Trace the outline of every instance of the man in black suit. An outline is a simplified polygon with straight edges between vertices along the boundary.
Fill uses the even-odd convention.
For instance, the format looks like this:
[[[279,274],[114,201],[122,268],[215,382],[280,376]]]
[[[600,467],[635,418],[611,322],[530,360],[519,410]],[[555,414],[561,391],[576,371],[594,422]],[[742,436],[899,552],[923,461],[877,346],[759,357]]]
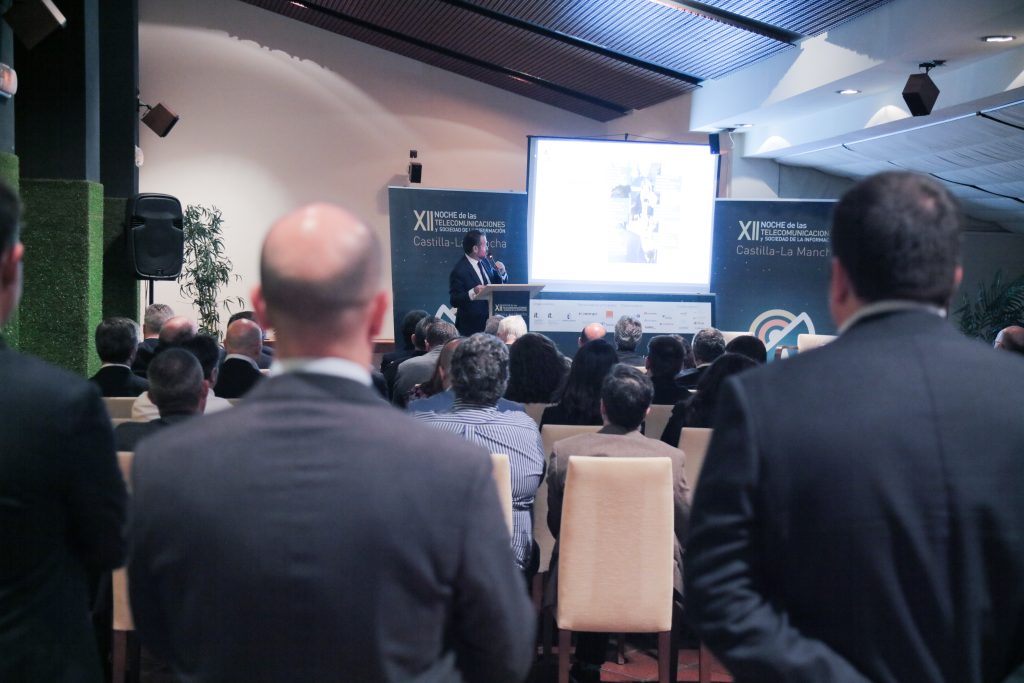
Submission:
[[[465,336],[484,331],[489,312],[486,300],[477,300],[478,293],[486,285],[507,283],[508,275],[503,262],[497,261],[491,263],[487,257],[488,245],[486,235],[480,231],[473,229],[464,236],[463,243],[464,256],[460,257],[452,269],[449,277],[450,291],[450,306],[457,308],[456,325],[461,335]]]
[[[645,366],[654,388],[653,405],[674,405],[679,401],[688,399],[690,395],[687,390],[678,386],[675,382],[675,377],[682,370],[685,354],[685,349],[683,339],[675,335],[659,335],[652,338],[648,345],[648,354],[645,361]]]
[[[149,365],[148,373],[150,381],[149,396],[159,411],[159,418],[146,422],[129,421],[115,427],[115,443],[118,451],[134,451],[141,440],[169,426],[174,425],[204,412],[209,386],[204,380],[202,366],[194,354],[182,348],[169,348],[157,355]]]
[[[120,317],[114,317],[103,320],[97,327],[95,334],[95,342],[97,353],[103,364],[100,370],[89,379],[99,387],[103,397],[135,397],[148,389],[148,381],[132,373],[131,365],[138,347],[138,325],[131,319]]]
[[[224,342],[226,356],[221,364],[214,390],[217,396],[228,399],[240,398],[253,388],[263,377],[258,366],[258,360],[262,346],[262,331],[259,325],[248,319],[239,319],[228,326]]]
[[[262,330],[263,335],[259,358],[257,360],[257,365],[259,369],[269,369],[274,359],[274,348],[267,343],[267,330]],[[228,321],[228,328],[238,319],[246,319],[255,322],[254,312],[250,310],[242,310],[231,315]]]
[[[714,434],[696,491],[686,555],[687,610],[698,633],[739,681],[827,681],[893,683],[911,681],[1002,682],[1024,658],[1024,495],[1024,419],[1014,397],[1024,383],[1024,363],[962,336],[944,317],[944,308],[960,280],[958,208],[946,190],[932,179],[908,173],[887,173],[868,178],[849,191],[835,208],[831,240],[833,258],[829,305],[841,333],[833,344],[730,378],[719,405]]]
[[[267,233],[261,257],[261,284],[251,295],[259,323],[277,329],[277,374],[255,388],[239,407],[190,421],[144,440],[136,453],[129,571],[133,614],[141,643],[190,681],[521,681],[532,663],[535,615],[513,558],[487,451],[456,437],[438,433],[391,408],[370,387],[372,348],[389,307],[382,285],[381,247],[373,231],[345,210],[318,203],[286,215]]]
[[[405,360],[423,354],[422,340],[418,345],[415,335],[417,324],[424,318],[428,317],[427,310],[417,309],[408,312],[404,315],[400,326],[400,330],[396,338],[396,350],[383,354],[380,365],[380,372],[385,373],[388,367],[395,363],[400,363]]]
[[[131,366],[134,373],[141,377],[146,377],[148,365],[155,355],[159,340],[159,335],[165,322],[175,316],[173,310],[165,304],[153,303],[146,308],[143,318],[143,339],[139,344]]]
[[[725,353],[725,344],[724,335],[718,330],[714,328],[706,328],[699,331],[694,335],[692,343],[692,351],[696,367],[692,369],[685,370],[676,377],[676,383],[680,388],[689,389],[695,389],[701,377],[710,365],[719,357]]]
[[[110,421],[96,387],[80,377],[5,347],[0,339],[0,372],[5,388],[0,394],[0,549],[0,681],[44,681],[98,683],[103,677],[89,614],[90,584],[100,573],[121,565],[124,549],[121,529],[125,517],[126,491],[115,456]],[[4,324],[16,310],[20,294],[23,247],[18,238],[19,200],[12,190],[0,183],[0,325]]]

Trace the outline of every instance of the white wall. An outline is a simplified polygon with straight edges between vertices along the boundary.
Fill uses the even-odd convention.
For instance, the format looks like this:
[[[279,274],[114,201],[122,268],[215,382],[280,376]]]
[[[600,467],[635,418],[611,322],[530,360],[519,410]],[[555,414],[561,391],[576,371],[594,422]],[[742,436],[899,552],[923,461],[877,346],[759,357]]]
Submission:
[[[147,103],[164,102],[182,118],[167,138],[160,139],[143,127],[140,134],[145,160],[140,176],[140,191],[169,193],[188,203],[215,204],[226,219],[225,244],[241,280],[224,293],[246,297],[258,277],[258,252],[263,235],[276,217],[308,201],[327,200],[345,205],[363,217],[388,243],[387,185],[404,183],[409,149],[417,149],[424,169],[423,187],[525,190],[527,135],[603,136],[605,125],[268,12],[235,0],[140,0],[140,91]],[[190,308],[177,297],[177,282],[157,283],[156,298],[183,313]],[[390,316],[383,335],[392,335]]]

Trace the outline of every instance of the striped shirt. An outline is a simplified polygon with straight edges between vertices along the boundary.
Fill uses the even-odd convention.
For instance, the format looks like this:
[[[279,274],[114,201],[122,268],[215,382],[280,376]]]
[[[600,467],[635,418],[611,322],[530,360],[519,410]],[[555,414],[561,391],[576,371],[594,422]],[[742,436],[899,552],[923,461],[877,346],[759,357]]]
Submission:
[[[510,463],[513,506],[513,522],[512,545],[518,567],[522,569],[529,565],[533,543],[532,522],[532,511],[536,492],[543,478],[545,461],[542,443],[536,422],[523,412],[515,411],[500,412],[494,407],[469,406],[456,401],[453,412],[440,413],[415,413],[413,417],[437,428],[457,435],[494,453],[508,453]]]

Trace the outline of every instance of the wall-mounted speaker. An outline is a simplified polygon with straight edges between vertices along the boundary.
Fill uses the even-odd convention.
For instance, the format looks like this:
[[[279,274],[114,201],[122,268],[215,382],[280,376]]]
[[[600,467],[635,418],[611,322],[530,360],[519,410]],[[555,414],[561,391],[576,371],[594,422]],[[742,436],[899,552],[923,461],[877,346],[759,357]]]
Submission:
[[[903,98],[913,116],[924,116],[930,114],[936,101],[940,91],[927,73],[911,75],[908,80],[902,93]]]
[[[163,103],[159,103],[151,108],[147,112],[142,118],[142,122],[160,137],[165,137],[178,121],[180,117],[168,108]]]
[[[421,183],[422,177],[422,164],[417,162],[410,162],[408,169],[409,183]]]
[[[137,194],[129,200],[126,210],[126,231],[127,247],[134,275],[139,279],[170,280],[177,278],[182,268],[184,252],[183,214],[179,200],[173,196],[158,194]]]
[[[709,139],[710,153],[714,155],[719,155],[721,150],[720,145],[720,134],[714,133],[709,135]]]
[[[31,49],[51,33],[59,28],[66,27],[67,21],[65,17],[51,0],[14,0],[4,15],[5,20],[26,48]]]

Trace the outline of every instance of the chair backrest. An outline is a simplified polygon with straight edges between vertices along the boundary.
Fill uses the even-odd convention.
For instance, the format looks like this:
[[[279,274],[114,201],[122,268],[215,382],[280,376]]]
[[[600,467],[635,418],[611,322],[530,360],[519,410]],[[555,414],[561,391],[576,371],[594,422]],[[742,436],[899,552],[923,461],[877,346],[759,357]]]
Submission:
[[[113,427],[117,428],[116,427],[124,423],[134,421],[130,418],[112,418],[111,422]]]
[[[650,411],[645,419],[645,436],[659,441],[675,405],[656,405],[650,405]]]
[[[725,343],[727,344],[737,337],[742,336],[748,335],[751,333],[748,331],[727,331],[721,330]]]
[[[492,453],[493,475],[497,487],[499,500],[511,536],[513,529],[513,504],[511,474],[509,456],[503,453]]]
[[[113,616],[113,630],[122,631],[134,631],[134,624],[129,601],[126,570],[123,568],[112,571]],[[131,474],[134,452],[119,451],[116,456],[123,476],[130,489],[131,481]]]
[[[135,397],[105,397],[103,400],[106,405],[107,411],[112,419],[127,418],[132,418],[132,406],[136,399]]]
[[[691,498],[696,489],[701,469],[712,434],[712,428],[695,428],[687,427],[682,430],[679,445],[685,455],[684,472],[690,491]]]
[[[539,425],[541,420],[544,409],[550,406],[551,404],[544,403],[525,403],[524,405],[526,413]]]
[[[576,631],[617,632],[660,632],[671,630],[674,563],[673,496],[672,459],[663,457],[569,457],[560,533],[557,609],[556,621],[559,628]]]
[[[837,336],[833,335],[805,334],[799,334],[797,338],[797,349],[798,353],[803,353],[827,344],[834,340]]]

